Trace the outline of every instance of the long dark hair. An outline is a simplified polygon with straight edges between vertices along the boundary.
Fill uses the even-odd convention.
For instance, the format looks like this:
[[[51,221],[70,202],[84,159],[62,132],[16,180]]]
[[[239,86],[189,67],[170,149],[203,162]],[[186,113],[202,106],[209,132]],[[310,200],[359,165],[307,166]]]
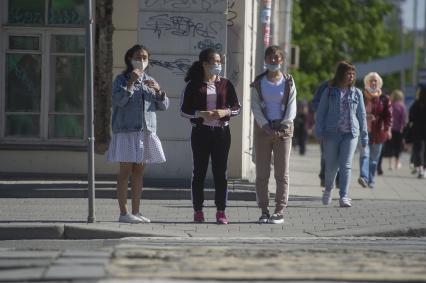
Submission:
[[[419,91],[417,100],[423,104],[424,105],[426,105],[426,86],[422,86]]]
[[[133,66],[131,62],[134,54],[143,50],[145,50],[148,54],[148,58],[150,58],[150,54],[149,50],[143,45],[137,44],[135,45],[126,51],[124,58],[124,61],[126,65],[126,69],[123,72],[123,74],[127,74],[133,71]]]
[[[337,66],[336,71],[334,77],[331,81],[330,84],[335,87],[342,87],[345,81],[345,74],[349,71],[356,71],[356,70],[355,66],[345,61],[340,61]],[[354,81],[351,86],[353,86],[355,83],[355,79]]]
[[[199,60],[194,62],[187,72],[185,79],[184,78],[185,82],[192,81],[198,82],[202,82],[204,79],[204,70],[202,65],[203,61],[209,63],[215,54],[219,54],[220,55],[215,49],[211,48],[206,48],[199,53]]]

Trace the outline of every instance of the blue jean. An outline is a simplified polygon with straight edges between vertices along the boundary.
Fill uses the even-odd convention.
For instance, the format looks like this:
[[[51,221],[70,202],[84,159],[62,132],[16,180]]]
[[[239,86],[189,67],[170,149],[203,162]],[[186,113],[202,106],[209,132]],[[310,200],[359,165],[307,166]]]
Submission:
[[[349,185],[351,176],[352,163],[358,140],[358,137],[354,138],[351,134],[342,134],[339,133],[335,134],[326,134],[323,141],[324,143],[325,169],[325,190],[330,192],[333,188],[337,172],[339,169],[339,185],[340,189],[339,194],[341,198],[348,196]]]
[[[381,152],[383,144],[371,144],[365,147],[359,146],[360,150],[360,156],[359,160],[360,168],[360,177],[366,180],[369,185],[373,185],[376,171]]]

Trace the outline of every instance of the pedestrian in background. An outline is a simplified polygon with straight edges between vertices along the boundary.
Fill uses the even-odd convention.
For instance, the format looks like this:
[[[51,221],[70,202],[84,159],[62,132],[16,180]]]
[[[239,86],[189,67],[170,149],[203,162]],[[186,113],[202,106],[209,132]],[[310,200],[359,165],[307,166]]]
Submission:
[[[203,210],[204,196],[204,183],[210,157],[212,162],[212,170],[215,188],[215,204],[217,209],[216,220],[218,224],[229,224],[225,212],[227,201],[227,163],[231,140],[229,125],[230,117],[239,114],[240,106],[233,84],[227,79],[220,76],[222,64],[220,53],[211,48],[200,51],[199,60],[194,62],[188,71],[185,80],[187,84],[183,91],[181,110],[181,116],[189,118],[192,125],[191,140],[191,145],[193,156],[193,173],[191,185],[194,214],[194,222],[200,223],[205,221]]]
[[[150,163],[160,163],[165,162],[165,158],[161,143],[156,134],[156,110],[167,110],[169,104],[169,100],[156,81],[146,73],[150,55],[146,47],[136,44],[126,52],[124,58],[126,69],[114,79],[112,91],[112,137],[107,154],[107,161],[112,162],[119,162],[120,166],[117,178],[117,195],[120,211],[119,222],[134,223],[149,222],[151,221],[140,212],[140,203],[143,184],[143,175],[145,164]],[[131,175],[132,214],[128,212],[127,204],[128,182]]]
[[[407,115],[405,106],[404,101],[404,93],[400,90],[393,90],[390,97],[391,101],[392,113],[392,132],[391,139],[386,141],[384,147],[383,152],[383,156],[389,158],[389,170],[397,170],[401,167],[400,156],[404,146],[403,135],[403,131],[405,126],[407,122]]]
[[[312,107],[315,113],[317,111],[322,95],[326,89],[329,91],[329,86],[330,82],[331,81],[327,80],[322,82],[315,92],[312,101]],[[320,179],[320,185],[321,187],[325,187],[325,165],[324,146],[321,140],[320,142],[320,172],[318,176]],[[338,189],[339,186],[339,172],[337,172],[335,184]]]
[[[308,137],[308,119],[309,111],[308,104],[305,100],[301,101],[297,101],[297,112],[296,117],[294,121],[294,123],[295,135],[294,133],[296,143],[298,147],[300,156],[301,155],[305,155],[306,149],[306,144]]]
[[[339,181],[340,185],[340,189],[339,193],[340,197],[339,203],[340,207],[351,207],[352,205],[349,196],[349,185],[350,181],[353,157],[359,138],[363,147],[368,146],[368,139],[365,109],[362,92],[358,89],[354,87],[356,74],[354,66],[347,62],[342,61],[338,63],[334,78],[330,82],[330,84],[323,92],[317,112],[316,127],[315,126],[316,137],[324,143],[325,169],[325,189],[323,193],[322,201],[324,205],[330,204],[332,200],[332,191],[337,171],[339,169],[340,176]]]
[[[281,67],[284,62],[284,54],[281,48],[277,46],[269,46],[265,51],[264,59],[267,70],[256,77],[251,86],[257,91],[252,93],[251,100],[251,107],[254,117],[254,144],[256,171],[256,190],[258,206],[261,210],[261,215],[259,219],[259,223],[268,223],[279,224],[284,222],[284,210],[287,206],[289,194],[289,162],[294,128],[293,121],[296,116],[296,88],[292,76],[286,73],[281,73]],[[276,182],[276,187],[275,206],[274,213],[270,216],[269,207],[269,198],[268,183],[270,175],[272,152],[274,157],[274,175]]]
[[[426,86],[423,86],[420,90],[418,97],[415,101],[411,107],[409,111],[409,123],[412,123],[413,153],[413,161],[414,165],[417,170],[417,178],[425,178],[426,158]]]
[[[391,138],[392,116],[392,110],[390,100],[388,96],[382,93],[383,80],[377,72],[369,72],[364,78],[364,102],[366,111],[367,125],[369,140],[369,146],[367,147],[360,146],[360,157],[359,161],[360,169],[360,175],[357,182],[363,187],[374,188],[376,169],[381,153],[383,145],[386,140]]]

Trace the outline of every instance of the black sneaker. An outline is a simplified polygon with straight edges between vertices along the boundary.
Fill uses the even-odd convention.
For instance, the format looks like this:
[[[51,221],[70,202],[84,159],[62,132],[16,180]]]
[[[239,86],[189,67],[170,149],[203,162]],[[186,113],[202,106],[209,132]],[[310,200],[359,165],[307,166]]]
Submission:
[[[268,213],[262,213],[261,217],[260,217],[258,222],[260,223],[258,224],[263,224],[268,223],[270,216]]]
[[[269,219],[269,223],[276,224],[280,224],[284,223],[284,219],[282,214],[278,213],[274,213]]]

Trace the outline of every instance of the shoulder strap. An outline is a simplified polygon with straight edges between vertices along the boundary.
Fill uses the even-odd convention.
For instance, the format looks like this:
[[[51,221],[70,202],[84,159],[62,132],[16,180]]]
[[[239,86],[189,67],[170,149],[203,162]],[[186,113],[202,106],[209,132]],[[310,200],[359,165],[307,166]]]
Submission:
[[[284,74],[285,83],[284,87],[284,91],[283,104],[284,109],[282,117],[283,120],[287,111],[289,99],[291,89],[293,85],[293,80],[291,75],[289,74]]]
[[[262,94],[260,84],[261,79],[266,75],[267,71],[265,71],[263,72],[257,76],[256,77],[254,81],[250,84],[250,86],[256,88],[256,89],[258,93],[259,98],[262,104],[264,100]]]

